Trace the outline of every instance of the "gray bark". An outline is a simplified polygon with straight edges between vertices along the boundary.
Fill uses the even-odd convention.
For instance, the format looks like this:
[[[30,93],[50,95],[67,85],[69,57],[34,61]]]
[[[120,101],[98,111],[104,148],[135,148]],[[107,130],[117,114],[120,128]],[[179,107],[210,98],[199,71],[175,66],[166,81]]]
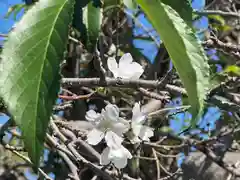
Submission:
[[[240,180],[240,177],[236,178],[229,173],[214,162],[210,160],[202,153],[198,152],[195,152],[188,156],[182,165],[183,175],[183,177],[178,179],[187,180]],[[234,164],[240,161],[240,153],[232,152],[227,152],[224,157],[224,161],[230,164]]]

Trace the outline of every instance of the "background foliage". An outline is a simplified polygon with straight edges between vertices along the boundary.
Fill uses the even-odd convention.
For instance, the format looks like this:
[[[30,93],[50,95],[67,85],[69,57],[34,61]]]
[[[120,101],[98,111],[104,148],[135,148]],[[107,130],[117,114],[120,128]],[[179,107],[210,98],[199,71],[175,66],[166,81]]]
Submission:
[[[5,105],[1,106],[5,114],[11,113],[14,120],[20,127],[21,131],[14,129],[17,134],[16,138],[11,131],[3,143],[4,147],[12,143],[16,146],[22,147],[22,141],[17,138],[23,131],[24,144],[32,161],[36,164],[41,153],[32,150],[35,146],[27,144],[36,144],[40,138],[42,146],[48,121],[50,110],[56,99],[52,94],[57,93],[57,89],[52,87],[52,83],[56,83],[55,77],[58,70],[57,64],[53,65],[55,59],[60,59],[64,47],[61,43],[67,43],[63,39],[67,37],[67,33],[62,27],[68,28],[67,24],[62,25],[62,19],[73,13],[72,27],[69,34],[71,40],[83,43],[82,52],[78,53],[76,44],[69,41],[67,51],[68,55],[63,57],[68,60],[61,74],[66,78],[94,77],[98,76],[104,80],[104,76],[100,64],[107,70],[104,54],[111,54],[111,44],[117,45],[116,55],[120,56],[125,52],[130,52],[137,61],[146,65],[146,73],[143,78],[147,80],[165,79],[165,89],[171,97],[171,101],[155,108],[160,109],[191,104],[190,112],[173,109],[163,115],[154,118],[152,126],[161,134],[169,131],[169,127],[173,130],[169,139],[162,142],[166,145],[177,145],[181,138],[207,139],[215,137],[221,138],[220,127],[225,127],[228,131],[232,128],[236,129],[239,110],[239,89],[237,85],[239,73],[237,49],[233,44],[238,44],[229,32],[235,30],[234,15],[222,15],[226,7],[220,3],[216,5],[212,2],[196,1],[192,2],[193,12],[188,1],[180,6],[173,1],[154,1],[150,3],[145,1],[135,1],[140,5],[141,10],[136,10],[136,3],[132,1],[123,1],[123,5],[118,1],[104,1],[104,7],[100,1],[76,1],[74,12],[65,8],[57,8],[56,1],[46,1],[42,0],[38,6],[47,10],[46,6],[39,5],[48,2],[50,15],[35,6],[39,12],[33,8],[28,10],[30,6],[23,4],[18,4],[10,8],[8,13],[4,13],[8,18],[19,19],[18,15],[23,13],[23,7],[27,13],[9,36],[9,40],[4,45],[1,63],[1,80],[6,80],[1,82],[1,94],[5,101]],[[67,87],[70,91],[81,96],[78,100],[69,98],[62,90],[59,94],[59,104],[54,106],[52,110],[64,110],[64,118],[75,121],[84,118],[85,110],[94,105],[100,110],[103,106],[103,100],[82,100],[83,95],[96,90],[98,95],[96,95],[129,109],[128,99],[133,102],[139,98],[135,92],[139,92],[149,97],[143,90],[129,91],[117,88],[104,88],[104,93],[98,89],[81,89],[74,87]],[[62,168],[66,168],[66,164],[63,164],[58,152],[45,150],[44,159],[40,166],[45,172],[53,172],[57,179],[61,178],[65,179],[69,173],[58,171]],[[44,43],[36,43],[36,49],[44,49],[48,56],[42,57],[42,61],[37,61],[35,68],[26,69],[26,78],[18,78],[25,72],[21,68],[26,68],[25,64],[33,65],[30,60],[36,56],[33,43],[39,42],[44,35],[50,39]],[[40,89],[36,85],[29,84],[35,73],[39,72],[38,67],[46,67],[47,71],[43,71],[38,82],[45,82]],[[178,155],[178,160],[183,154],[188,155],[185,149],[164,152],[164,148],[158,151],[170,155]],[[156,91],[151,87],[143,87],[153,93],[150,97],[158,100],[163,91]],[[24,108],[27,102],[40,95],[40,101],[36,101],[31,104],[32,114]],[[224,142],[216,146],[219,151],[224,152],[232,146]],[[172,174],[177,167],[174,163],[170,165],[161,160],[164,165]],[[182,130],[198,124],[197,128],[179,135]],[[55,28],[56,35],[49,36],[47,27]],[[19,81],[18,85],[28,84],[30,91],[16,85],[15,81]],[[203,151],[205,150],[195,146],[187,151]],[[212,149],[218,155],[215,146],[204,144],[206,148]],[[58,0],[59,7],[64,7],[66,2]],[[40,26],[45,34],[35,35],[34,31],[40,32]],[[152,140],[152,144],[158,142],[159,134]],[[100,63],[96,60],[92,61],[93,57],[101,57]],[[202,47],[193,33],[195,33],[203,45]],[[180,88],[185,87],[189,98],[186,98],[186,92]],[[174,90],[170,85],[174,85],[180,89]],[[48,16],[47,22],[39,21]],[[57,13],[59,17],[59,24],[55,19]],[[67,78],[61,84],[67,86]],[[148,99],[143,97],[142,102],[146,103]],[[166,171],[163,175],[172,177]],[[218,126],[216,127],[216,120],[220,120]],[[52,10],[53,6],[56,14],[54,16]],[[208,65],[211,69],[208,77]],[[12,51],[19,46],[19,51]],[[132,169],[132,176],[137,176]],[[17,115],[26,113],[25,117]],[[233,9],[239,8],[237,2],[236,5]],[[33,33],[32,40],[28,35]],[[126,6],[122,12],[118,10]],[[7,34],[8,29],[1,32]],[[26,47],[21,43],[26,41]],[[98,41],[98,51],[95,45]],[[148,172],[152,176],[155,172]],[[8,111],[4,108],[7,104]],[[177,162],[175,157],[172,162]],[[200,11],[205,7],[206,11]],[[163,11],[157,11],[160,7]],[[202,53],[204,48],[206,55]],[[9,59],[13,61],[13,63],[9,63]],[[49,113],[43,113],[45,109]],[[39,55],[44,53],[39,51]],[[239,140],[236,135],[235,140]],[[227,85],[222,87],[220,84]],[[32,75],[28,74],[32,71]],[[143,159],[141,163],[145,163]],[[137,166],[142,170],[141,166]]]

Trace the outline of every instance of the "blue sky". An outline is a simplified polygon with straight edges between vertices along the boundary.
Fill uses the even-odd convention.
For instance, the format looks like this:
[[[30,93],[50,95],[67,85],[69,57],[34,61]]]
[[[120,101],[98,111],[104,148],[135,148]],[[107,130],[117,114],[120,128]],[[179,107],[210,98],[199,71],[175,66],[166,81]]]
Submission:
[[[13,15],[11,16],[7,19],[4,18],[5,14],[8,12],[8,8],[15,4],[23,3],[22,2],[22,0],[1,0],[0,5],[0,34],[7,34],[15,22]],[[142,49],[142,53],[146,55],[152,62],[157,52],[157,48],[156,45],[152,42],[147,42],[140,40],[135,40],[134,43],[136,47]],[[191,117],[192,116],[188,113],[179,113],[171,119],[170,120],[170,124],[171,128],[175,130],[176,133],[180,131],[182,127],[188,124]],[[213,107],[210,107],[207,113],[202,117],[200,125],[202,129],[203,128],[206,129],[206,125],[209,121],[211,125],[212,124],[211,128],[213,129],[214,127],[214,123],[220,116],[221,115],[217,108]],[[206,17],[204,17],[198,21],[194,22],[194,26],[198,28],[201,32],[202,29],[207,29],[208,27],[208,21]],[[194,0],[192,5],[194,9],[198,9],[199,10],[203,8],[205,4],[205,0]],[[152,27],[150,23],[142,16],[144,15],[140,15],[138,18],[141,23],[148,29],[152,29]],[[144,33],[143,29],[140,27],[134,30],[135,35]],[[175,99],[177,100],[175,100],[169,104],[170,107],[182,102]],[[5,123],[8,119],[8,117],[1,117],[0,120],[0,124]],[[160,39],[157,34],[156,32],[152,31],[152,35],[157,37],[157,41],[158,41],[160,45]],[[27,172],[28,176],[28,178],[32,180],[37,178],[35,177],[37,176],[33,176],[28,172]],[[23,11],[21,11],[17,16],[17,20],[18,20],[22,17]],[[2,42],[3,38],[0,37],[0,45]],[[208,136],[204,135],[200,135],[205,138]],[[198,34],[198,37],[201,38],[201,34]],[[47,158],[45,155],[45,159]]]

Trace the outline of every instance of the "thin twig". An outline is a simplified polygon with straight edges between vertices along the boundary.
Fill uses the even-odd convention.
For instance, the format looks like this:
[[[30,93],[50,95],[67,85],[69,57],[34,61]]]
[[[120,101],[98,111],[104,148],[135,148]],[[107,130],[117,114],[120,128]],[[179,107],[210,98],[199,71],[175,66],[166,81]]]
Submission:
[[[66,146],[69,149],[76,159],[76,160],[78,163],[82,163],[95,172],[97,175],[102,177],[107,180],[111,180],[113,179],[106,171],[102,171],[100,167],[92,163],[87,160],[82,156],[81,156],[75,148],[73,144],[74,143],[69,143],[67,138],[60,132],[58,128],[55,124],[53,120],[50,121],[50,126],[53,130],[54,132]]]
[[[70,96],[62,95],[58,95],[59,98],[66,100],[73,100],[86,99],[90,98],[95,92],[92,92],[92,93],[85,95],[81,95],[75,96],[77,95]]]
[[[12,151],[14,150],[15,151],[25,151],[25,148],[20,146],[21,147],[12,146],[8,144],[3,144],[5,149]]]
[[[153,112],[148,114],[148,117],[153,117],[158,116],[162,114],[166,113],[173,110],[189,109],[191,107],[188,105],[184,106],[174,107],[167,108],[164,108]]]
[[[160,179],[160,169],[159,165],[160,163],[158,158],[156,154],[156,152],[154,148],[152,148],[153,155],[155,158],[156,165],[157,173],[157,179]]]
[[[94,59],[97,64],[98,68],[97,66],[98,69],[97,69],[99,72],[100,79],[104,84],[106,81],[106,70],[104,69],[102,61],[104,57],[103,44],[103,35],[100,35],[100,40],[99,38],[100,46],[100,53],[98,50],[96,45],[95,53],[95,57]]]
[[[225,51],[229,52],[233,51],[234,52],[240,52],[240,46],[230,43],[225,43],[214,37],[210,37],[207,41],[202,42],[202,46],[203,45],[210,48],[219,48]]]
[[[11,152],[12,152],[16,155],[21,158],[32,166],[34,166],[34,165],[29,158],[23,155],[17,151],[15,150],[11,150]],[[46,174],[41,168],[38,168],[39,173],[43,175],[46,180],[54,180]]]
[[[62,78],[61,83],[64,86],[79,86],[94,87],[98,86],[105,87],[119,87],[130,88],[128,87],[137,88],[141,87],[146,88],[165,88],[171,92],[171,93],[181,95],[187,95],[186,89],[169,84],[163,85],[161,81],[145,80],[140,79],[138,80],[134,80],[115,78],[106,78],[106,83],[102,83],[100,80],[100,78]]]
[[[56,105],[53,107],[53,111],[61,111],[72,108],[72,104],[70,103],[64,103],[60,105]]]
[[[157,93],[153,92],[151,92],[143,88],[138,88],[138,91],[142,93],[142,94],[151,98],[159,100],[163,100],[167,102],[170,100],[167,100],[171,98],[168,96],[162,96]]]
[[[208,10],[196,11],[195,9],[194,13],[196,13],[196,14],[205,16],[208,15],[220,15],[226,17],[231,17],[240,18],[240,14],[239,13],[231,12],[226,12],[218,10]]]
[[[0,34],[0,37],[8,37],[8,34]]]
[[[60,144],[55,141],[53,137],[51,137],[48,133],[47,136],[46,136],[48,141],[53,147],[57,149],[58,154],[61,156],[68,166],[70,170],[72,173],[71,178],[76,179],[74,180],[78,180],[80,179],[78,175],[78,169],[75,164],[70,160],[75,158],[74,157],[68,150],[63,148]],[[70,155],[71,159],[69,157]]]

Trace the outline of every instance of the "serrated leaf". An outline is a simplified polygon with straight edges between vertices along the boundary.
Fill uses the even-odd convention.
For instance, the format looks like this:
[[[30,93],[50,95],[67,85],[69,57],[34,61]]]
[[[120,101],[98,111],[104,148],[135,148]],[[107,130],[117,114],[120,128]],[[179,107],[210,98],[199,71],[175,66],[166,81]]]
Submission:
[[[226,80],[228,76],[226,74],[222,73],[215,73],[217,74],[213,74],[210,79],[209,81],[210,85],[209,88],[209,92],[210,92],[214,89],[220,86],[220,84]]]
[[[99,36],[99,34],[101,27],[103,15],[102,13],[103,11],[101,7],[99,6],[98,6],[92,2],[89,2],[86,7],[83,8],[83,24],[85,25],[87,34],[87,48],[92,52],[94,49]]]
[[[32,161],[35,165],[39,166],[39,159],[42,153],[44,139],[50,116],[52,112],[52,108],[56,100],[60,84],[59,65],[62,59],[68,36],[68,26],[71,21],[74,2],[74,0],[41,0],[28,10],[10,34],[4,46],[1,56],[0,67],[0,95],[4,100],[13,118],[20,127],[23,134],[24,142],[25,146]]]
[[[180,5],[176,0],[162,0],[162,4],[163,3],[170,6],[172,8],[176,11],[179,15],[191,28],[192,25],[193,17],[192,13],[193,15],[193,10],[191,4],[192,3],[188,0],[182,0]]]
[[[204,105],[204,101],[206,97],[207,89],[209,86],[209,68],[206,55],[204,53],[203,49],[192,30],[174,9],[158,0],[137,0],[137,2],[143,10],[159,34],[164,43],[165,46],[180,77],[187,91],[188,95],[189,102],[191,106],[191,111],[193,118],[190,124],[194,127],[196,125],[198,118],[202,113]]]

